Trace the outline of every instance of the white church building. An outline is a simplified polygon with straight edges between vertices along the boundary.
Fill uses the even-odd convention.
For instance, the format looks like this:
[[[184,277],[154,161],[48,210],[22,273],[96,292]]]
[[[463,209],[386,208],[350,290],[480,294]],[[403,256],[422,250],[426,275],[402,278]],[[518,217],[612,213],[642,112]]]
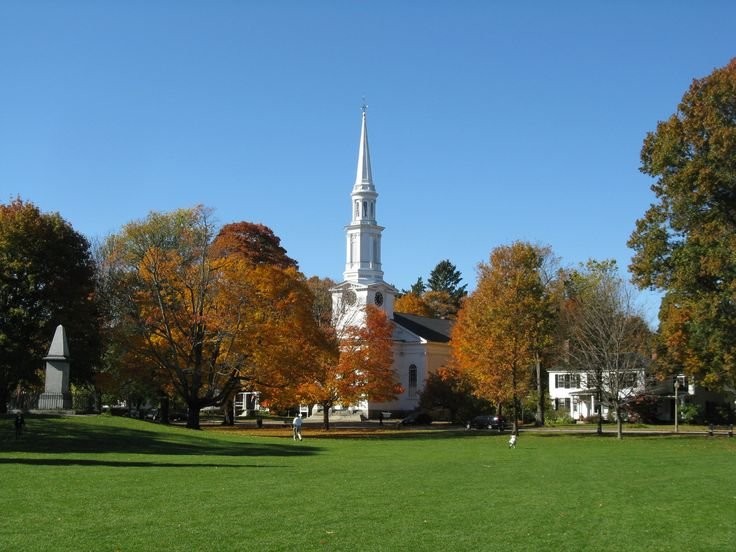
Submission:
[[[450,355],[450,321],[394,312],[394,301],[398,289],[385,281],[381,261],[381,240],[383,228],[377,224],[377,203],[378,195],[373,181],[367,131],[366,111],[363,107],[356,178],[351,194],[351,222],[345,227],[346,237],[346,259],[343,281],[332,289],[332,307],[338,331],[348,325],[358,325],[364,323],[365,306],[371,304],[378,305],[393,322],[394,372],[404,391],[396,400],[385,403],[370,403],[366,401],[356,407],[372,417],[379,411],[387,411],[397,415],[403,415],[417,408],[419,403],[419,397],[428,376],[447,363]]]

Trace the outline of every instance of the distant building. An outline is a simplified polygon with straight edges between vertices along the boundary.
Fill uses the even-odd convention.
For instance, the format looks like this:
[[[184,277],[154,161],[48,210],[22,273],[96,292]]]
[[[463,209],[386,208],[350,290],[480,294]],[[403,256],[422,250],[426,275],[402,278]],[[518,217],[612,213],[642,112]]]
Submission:
[[[356,178],[351,194],[351,222],[345,227],[346,237],[346,263],[342,281],[332,289],[332,305],[338,331],[349,325],[359,325],[364,323],[364,310],[366,305],[373,304],[382,309],[394,323],[394,370],[404,391],[395,401],[383,403],[371,403],[364,401],[355,407],[372,416],[380,410],[401,414],[414,410],[418,406],[419,396],[429,375],[448,363],[451,321],[394,312],[393,308],[398,289],[385,281],[381,261],[381,240],[383,228],[377,224],[377,193],[373,181],[367,131],[366,112],[363,108]]]
[[[732,410],[725,395],[707,390],[682,375],[668,377],[660,381],[650,378],[643,368],[623,374],[624,382],[621,391],[623,395],[628,397],[645,396],[654,402],[656,420],[667,423],[673,423],[675,418],[675,402],[677,401],[681,421],[683,409],[688,406],[695,406],[698,413],[696,422],[726,423]],[[590,384],[586,372],[562,369],[549,370],[548,388],[552,407],[557,413],[566,415],[576,421],[583,421],[598,414],[599,408],[604,419],[612,419],[614,413],[605,402],[599,405],[595,386]],[[679,385],[675,394],[676,381]]]
[[[553,409],[559,413],[564,413],[574,420],[585,420],[600,413],[604,419],[609,418],[612,413],[607,402],[599,400],[596,387],[589,380],[588,373],[574,370],[556,369],[548,371],[548,384],[549,394]],[[646,375],[643,370],[632,370],[621,375],[620,397],[632,397],[646,390]]]

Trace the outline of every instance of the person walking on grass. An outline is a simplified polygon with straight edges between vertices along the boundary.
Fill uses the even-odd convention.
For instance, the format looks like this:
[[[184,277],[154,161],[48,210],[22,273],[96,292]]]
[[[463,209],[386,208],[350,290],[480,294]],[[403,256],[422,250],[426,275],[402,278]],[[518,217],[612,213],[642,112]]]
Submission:
[[[517,437],[516,433],[512,433],[512,434],[509,440],[509,448],[516,448],[517,438]]]
[[[293,420],[292,424],[293,430],[293,439],[296,440],[302,441],[301,429],[302,425],[302,421],[301,414],[297,414]]]

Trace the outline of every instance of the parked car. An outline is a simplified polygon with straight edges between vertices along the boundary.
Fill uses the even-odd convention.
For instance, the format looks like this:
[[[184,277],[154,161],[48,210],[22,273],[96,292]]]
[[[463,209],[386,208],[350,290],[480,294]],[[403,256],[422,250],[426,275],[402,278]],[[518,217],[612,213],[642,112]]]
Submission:
[[[169,415],[169,420],[172,422],[176,422],[187,421],[188,416],[188,412],[185,410],[170,410]]]
[[[471,419],[467,424],[467,429],[490,429],[492,426],[493,416],[487,415],[478,415]]]
[[[398,423],[399,426],[406,425],[428,425],[432,423],[432,417],[428,413],[420,411],[416,411],[411,413],[400,421]]]
[[[487,415],[479,415],[470,420],[467,425],[468,429],[472,428],[479,429],[503,429],[506,424],[505,418],[497,416]]]

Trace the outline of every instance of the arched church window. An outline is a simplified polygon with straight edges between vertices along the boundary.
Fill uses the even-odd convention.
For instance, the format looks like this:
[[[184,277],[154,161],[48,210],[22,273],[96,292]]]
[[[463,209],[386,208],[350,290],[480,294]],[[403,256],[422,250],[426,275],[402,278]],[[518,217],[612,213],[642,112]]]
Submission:
[[[411,399],[415,399],[417,395],[417,368],[415,364],[411,364],[409,368],[408,379],[408,397]]]
[[[356,219],[359,218],[360,212],[360,203],[357,199],[355,202],[355,212],[354,216]]]
[[[370,205],[370,215],[372,219],[375,219],[375,202],[372,201]]]
[[[367,218],[367,201],[363,201],[363,217],[366,218]]]

